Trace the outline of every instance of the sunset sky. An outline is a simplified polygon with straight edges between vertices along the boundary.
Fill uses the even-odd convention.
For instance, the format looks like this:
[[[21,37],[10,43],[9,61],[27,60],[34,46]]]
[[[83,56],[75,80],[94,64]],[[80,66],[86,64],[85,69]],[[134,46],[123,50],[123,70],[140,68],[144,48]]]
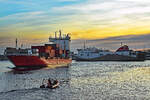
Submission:
[[[72,39],[82,40],[82,39],[86,40],[90,39],[91,40],[95,40],[104,39],[108,44],[108,39],[115,37],[124,37],[128,38],[128,36],[142,37],[148,35],[149,37],[150,29],[150,0],[0,0],[0,46],[12,45],[11,44],[15,38],[20,38],[23,42],[27,39],[34,40],[42,39],[44,43],[49,36],[49,35],[60,29],[61,29],[66,33],[71,33]],[[145,45],[148,47],[147,42],[143,41],[143,45],[141,47]],[[134,38],[138,40],[142,38]],[[119,40],[117,43],[123,41]],[[111,45],[113,45],[111,41]]]

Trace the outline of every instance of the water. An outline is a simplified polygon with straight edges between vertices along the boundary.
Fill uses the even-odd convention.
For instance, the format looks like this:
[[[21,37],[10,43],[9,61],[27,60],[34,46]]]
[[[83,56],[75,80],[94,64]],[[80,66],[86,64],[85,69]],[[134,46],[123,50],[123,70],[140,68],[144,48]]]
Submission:
[[[73,61],[72,65],[68,68],[47,69],[43,69],[39,70],[20,73],[18,73],[14,72],[7,68],[8,67],[12,67],[13,65],[8,61],[1,61],[0,64],[0,100],[144,100],[142,99],[149,100],[150,98],[150,61],[140,62],[77,62]],[[38,87],[42,84],[42,80],[45,79],[49,78],[58,79],[60,83],[60,84],[59,88],[51,90],[52,89],[41,89]]]

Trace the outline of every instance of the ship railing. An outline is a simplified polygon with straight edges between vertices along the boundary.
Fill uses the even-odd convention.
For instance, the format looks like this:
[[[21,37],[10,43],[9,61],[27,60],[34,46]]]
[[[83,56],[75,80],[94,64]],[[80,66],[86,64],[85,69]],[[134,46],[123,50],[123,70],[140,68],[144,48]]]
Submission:
[[[17,53],[19,54],[4,54],[7,56],[40,56],[37,54],[21,54]]]

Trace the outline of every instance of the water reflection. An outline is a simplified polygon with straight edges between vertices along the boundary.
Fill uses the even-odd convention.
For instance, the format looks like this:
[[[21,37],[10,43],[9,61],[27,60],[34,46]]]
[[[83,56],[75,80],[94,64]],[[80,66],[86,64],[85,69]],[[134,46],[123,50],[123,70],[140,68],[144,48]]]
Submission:
[[[37,88],[42,84],[42,80],[45,79],[51,78],[54,79],[60,80],[60,82],[68,82],[70,80],[69,77],[70,76],[69,73],[69,69],[67,68],[58,68],[56,69],[44,69],[31,71],[27,72],[28,71],[24,72],[18,72],[10,71],[10,70],[7,72],[2,72],[1,75],[0,80],[1,84],[0,88],[0,92],[8,91],[12,90],[27,89],[33,88]]]
[[[122,63],[124,62],[119,63],[111,62],[107,63],[103,62],[98,62],[96,63],[91,65],[91,63],[85,64],[86,63],[81,63],[82,66],[77,68],[73,66],[74,67],[73,69],[75,73],[72,73],[71,82],[71,86],[74,91],[74,93],[78,93],[78,97],[77,95],[73,98],[79,98],[91,100],[92,99],[97,99],[99,100],[99,98],[104,99],[140,99],[138,100],[150,98],[149,91],[150,93],[150,84],[149,86],[150,80],[150,70],[149,66],[150,66],[149,62],[145,63],[141,62],[129,63]],[[79,94],[81,94],[83,95],[79,95]],[[76,76],[75,74],[76,72]],[[146,94],[146,98],[145,96]]]
[[[89,100],[94,99],[92,100],[107,99],[120,99],[140,99],[138,100],[145,99],[150,99],[150,66],[150,61],[145,61],[147,62],[73,62],[72,66],[68,68],[46,69],[37,70],[19,74],[4,70],[7,72],[1,71],[0,74],[1,74],[0,79],[0,100],[13,98],[16,100],[31,100],[29,99],[35,100],[39,99],[46,100],[55,100],[53,99],[62,100],[74,100],[78,99],[85,100]],[[40,89],[39,87],[42,83],[42,79],[52,78],[60,81],[60,85],[59,88],[53,90],[47,89]],[[6,68],[8,71],[7,67]]]

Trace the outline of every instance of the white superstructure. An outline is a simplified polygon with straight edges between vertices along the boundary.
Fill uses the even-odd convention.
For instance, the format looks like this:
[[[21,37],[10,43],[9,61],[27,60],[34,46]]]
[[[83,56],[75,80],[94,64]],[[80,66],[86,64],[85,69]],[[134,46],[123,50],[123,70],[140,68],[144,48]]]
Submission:
[[[82,60],[86,60],[84,61],[89,60],[89,61],[92,60],[90,61],[98,60],[96,61],[101,60],[108,60],[106,61],[113,60],[119,60],[117,61],[121,60],[119,61],[124,60],[132,60],[136,59],[134,60],[138,59],[137,60],[142,57],[144,58],[144,56],[141,56],[140,58],[139,53],[141,53],[136,51],[130,50],[129,49],[127,45],[123,45],[125,46],[122,46],[114,52],[108,50],[100,49],[94,47],[92,48],[85,48],[84,46],[84,49],[77,49],[78,53],[75,55],[75,59],[79,61]]]
[[[94,48],[87,48],[81,49],[77,49],[78,53],[76,56],[79,58],[84,59],[92,59],[96,58],[110,54],[114,53],[108,50],[104,50],[93,47]]]
[[[55,32],[55,37],[49,37],[49,42],[53,42],[53,43],[58,45],[61,50],[66,50],[67,51],[68,50],[69,52],[70,48],[70,44],[71,38],[69,35],[69,33],[67,34],[62,34],[60,29],[59,34],[59,36],[57,36],[57,32]]]
[[[114,54],[121,55],[125,56],[136,57],[138,52],[131,50],[128,49],[130,48],[126,45],[123,45],[125,46],[121,46],[118,50],[117,49],[115,53],[114,51]]]

